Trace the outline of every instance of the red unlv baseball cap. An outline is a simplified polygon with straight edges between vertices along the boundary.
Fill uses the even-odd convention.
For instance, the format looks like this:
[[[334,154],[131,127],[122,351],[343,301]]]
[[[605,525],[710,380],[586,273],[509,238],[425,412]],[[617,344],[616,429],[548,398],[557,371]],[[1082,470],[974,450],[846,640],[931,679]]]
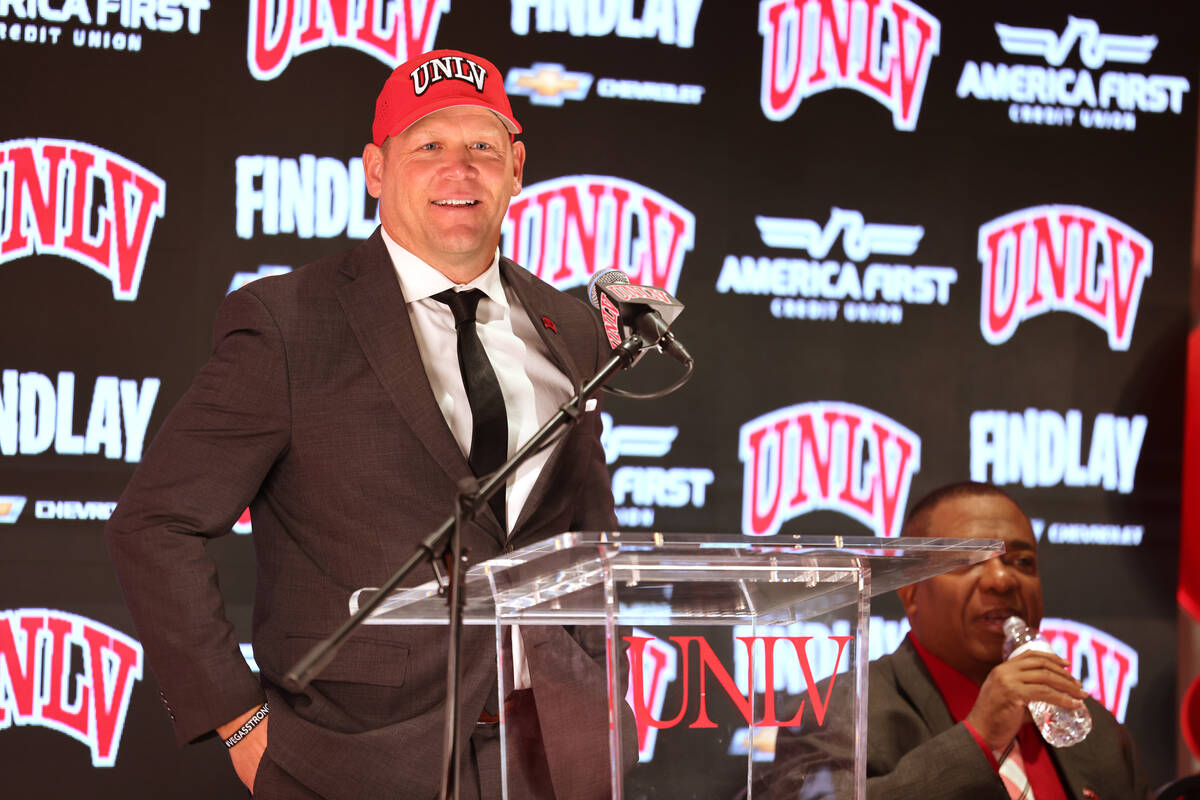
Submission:
[[[389,136],[397,134],[428,114],[448,107],[469,105],[482,107],[494,111],[511,134],[520,133],[521,127],[514,117],[504,87],[504,79],[494,64],[486,59],[460,51],[443,49],[423,53],[395,69],[386,81],[377,99],[372,135],[374,144],[380,147]]]

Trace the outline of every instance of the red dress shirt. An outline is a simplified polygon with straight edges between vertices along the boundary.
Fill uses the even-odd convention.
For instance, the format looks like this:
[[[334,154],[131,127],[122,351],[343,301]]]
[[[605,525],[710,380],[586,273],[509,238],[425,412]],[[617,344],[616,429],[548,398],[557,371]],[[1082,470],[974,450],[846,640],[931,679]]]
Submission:
[[[965,719],[973,707],[979,695],[980,686],[924,648],[911,632],[908,636],[928,670],[954,721],[964,723],[995,770],[1000,768],[989,746]],[[1034,796],[1038,800],[1069,800],[1069,795],[1065,789],[1051,756],[1050,751],[1031,722],[1025,722],[1018,734],[1018,743]]]

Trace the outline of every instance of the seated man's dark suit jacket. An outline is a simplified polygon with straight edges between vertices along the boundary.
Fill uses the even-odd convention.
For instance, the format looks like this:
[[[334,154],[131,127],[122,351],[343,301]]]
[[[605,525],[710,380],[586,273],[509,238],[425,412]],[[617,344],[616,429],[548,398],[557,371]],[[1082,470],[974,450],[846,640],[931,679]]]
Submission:
[[[196,740],[268,698],[271,706],[267,755],[295,779],[325,798],[435,797],[439,790],[445,675],[445,628],[369,626],[357,632],[305,693],[291,696],[280,679],[308,649],[348,617],[348,598],[357,588],[380,585],[451,512],[456,481],[471,474],[426,379],[394,268],[378,231],[364,244],[286,275],[257,281],[229,295],[216,316],[213,354],[158,433],[106,528],[107,541],[131,612],[181,742]],[[606,797],[607,712],[603,693],[603,638],[551,627],[522,628],[556,796]],[[597,410],[589,411],[549,458],[508,541],[490,508],[464,532],[472,563],[563,531],[616,527]],[[517,293],[553,358],[577,386],[610,356],[592,309],[502,258],[502,280]],[[262,680],[249,671],[223,607],[205,540],[225,534],[247,504],[252,510],[257,571],[252,641]],[[464,632],[463,741],[467,742],[495,684],[495,630],[469,625]],[[428,571],[416,570],[411,585],[430,579]]]
[[[1009,800],[1009,794],[969,730],[961,723],[955,724],[940,693],[912,643],[906,638],[896,652],[870,663],[868,680],[867,797],[871,800],[923,800],[930,798],[977,800]],[[1079,800],[1146,800],[1149,796],[1147,781],[1128,733],[1102,705],[1089,698],[1086,702],[1093,719],[1093,730],[1083,742],[1069,748],[1050,749],[1069,797]],[[808,731],[781,729],[776,744],[776,764],[766,796],[775,800],[804,798],[853,797],[851,764],[835,762],[828,771],[815,766],[835,754],[852,755],[852,725],[839,725],[827,718],[825,728]],[[836,683],[831,708],[847,705],[854,681],[844,674]]]

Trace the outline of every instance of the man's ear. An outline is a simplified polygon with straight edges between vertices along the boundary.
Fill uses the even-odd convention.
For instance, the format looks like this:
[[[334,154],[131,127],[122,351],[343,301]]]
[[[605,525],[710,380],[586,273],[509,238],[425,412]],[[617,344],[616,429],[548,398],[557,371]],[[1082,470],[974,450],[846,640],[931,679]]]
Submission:
[[[917,584],[911,584],[897,589],[896,592],[904,607],[906,615],[911,622],[917,611],[917,603],[916,596]]]
[[[523,142],[519,141],[512,142],[512,147],[514,166],[514,180],[511,194],[515,197],[522,191],[523,172],[526,156],[526,150]]]
[[[366,182],[367,192],[374,198],[379,199],[382,193],[383,152],[381,147],[369,142],[363,149],[362,161]]]

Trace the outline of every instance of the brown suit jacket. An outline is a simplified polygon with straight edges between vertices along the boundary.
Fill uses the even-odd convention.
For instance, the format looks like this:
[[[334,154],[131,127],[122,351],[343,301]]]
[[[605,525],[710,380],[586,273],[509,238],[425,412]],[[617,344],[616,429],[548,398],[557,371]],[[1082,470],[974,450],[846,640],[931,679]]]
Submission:
[[[868,681],[867,800],[923,800],[927,798],[967,798],[971,800],[1008,800],[1009,793],[965,725],[955,724],[938,689],[910,641],[906,638],[896,652],[871,662]],[[1050,748],[1069,797],[1079,800],[1148,800],[1148,783],[1128,733],[1103,706],[1089,699],[1087,703],[1093,718],[1093,730],[1083,742],[1068,748]],[[781,729],[776,744],[776,766],[766,796],[773,799],[852,798],[852,765],[844,760],[852,755],[852,721],[827,720],[824,728],[809,731]],[[834,693],[853,690],[853,680],[836,681]],[[849,706],[844,693],[829,704],[832,708]]]
[[[358,631],[305,693],[291,696],[281,688],[282,674],[348,616],[347,599],[357,588],[380,585],[450,513],[456,482],[471,472],[429,389],[395,272],[378,231],[366,243],[286,275],[257,281],[230,295],[217,313],[213,354],[159,431],[106,528],[107,541],[131,612],[181,742],[195,741],[268,697],[271,703],[268,756],[283,769],[324,797],[436,796],[439,781],[445,674],[445,628],[374,626]],[[463,534],[472,563],[566,530],[613,528],[613,504],[595,410],[587,413],[550,457],[508,541],[489,507]],[[561,293],[502,258],[502,279],[517,293],[556,363],[578,385],[608,356],[597,317],[586,304]],[[599,709],[585,702],[565,715],[561,703],[537,703],[557,793],[563,796],[593,797],[607,787],[603,761],[584,757],[608,733],[602,695]],[[238,636],[226,617],[205,540],[225,534],[245,506],[252,508],[257,571],[253,642],[262,680],[249,670],[238,649]],[[594,642],[584,649],[562,629],[531,630],[527,645],[536,695],[582,697],[604,685]],[[495,682],[495,631],[468,625],[464,635],[463,742],[470,734]],[[418,569],[411,584],[430,578]]]

